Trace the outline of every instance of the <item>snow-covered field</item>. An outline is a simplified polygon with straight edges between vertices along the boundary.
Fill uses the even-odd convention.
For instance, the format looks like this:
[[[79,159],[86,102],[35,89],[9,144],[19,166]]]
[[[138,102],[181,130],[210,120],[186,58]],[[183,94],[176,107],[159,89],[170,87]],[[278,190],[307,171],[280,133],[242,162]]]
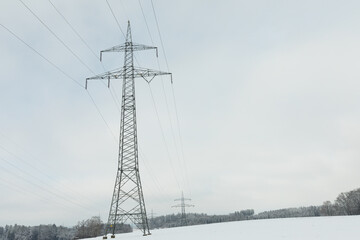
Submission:
[[[360,216],[343,216],[339,217],[323,217],[301,218],[274,219],[264,220],[257,220],[234,222],[223,223],[182,227],[165,229],[153,230],[152,235],[143,237],[140,231],[135,231],[132,233],[116,235],[115,239],[130,240],[140,239],[143,240],[197,240],[201,239],[212,240],[275,240],[281,239],[296,240],[339,240],[360,239]],[[107,239],[111,239],[109,234]],[[102,239],[102,237],[92,239]]]

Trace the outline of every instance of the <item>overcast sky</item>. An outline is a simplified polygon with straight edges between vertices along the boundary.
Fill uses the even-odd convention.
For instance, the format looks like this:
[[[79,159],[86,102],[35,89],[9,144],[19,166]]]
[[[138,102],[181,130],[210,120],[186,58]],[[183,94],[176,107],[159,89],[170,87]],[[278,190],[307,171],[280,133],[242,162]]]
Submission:
[[[339,193],[360,187],[360,107],[360,46],[360,1],[231,1],[169,1],[153,0],[169,67],[167,67],[150,0],[140,0],[147,20],[148,30],[138,1],[109,1],[122,29],[126,30],[127,19],[131,21],[134,42],[159,46],[159,68],[173,73],[174,84],[166,77],[154,79],[150,86],[143,80],[137,78],[136,85],[140,169],[147,211],[158,215],[176,213],[181,209],[170,208],[183,191],[195,207],[186,211],[213,214],[226,214],[243,209],[253,208],[256,212],[280,208],[319,205],[328,200],[333,201]],[[106,121],[103,120],[85,89],[59,71],[59,68],[83,86],[87,77],[123,66],[123,54],[104,54],[103,67],[99,61],[59,15],[48,0],[22,0],[74,53],[69,52],[18,0],[1,0],[0,5],[0,23],[6,27],[54,64],[57,69],[0,26],[0,225],[15,224],[33,225],[54,223],[70,226],[82,220],[98,214],[106,222],[116,174],[120,114],[115,101],[121,94],[121,80],[111,82],[111,92],[102,82],[90,82],[88,91]],[[95,53],[125,41],[105,0],[50,0]],[[158,70],[155,51],[136,52],[137,65]]]

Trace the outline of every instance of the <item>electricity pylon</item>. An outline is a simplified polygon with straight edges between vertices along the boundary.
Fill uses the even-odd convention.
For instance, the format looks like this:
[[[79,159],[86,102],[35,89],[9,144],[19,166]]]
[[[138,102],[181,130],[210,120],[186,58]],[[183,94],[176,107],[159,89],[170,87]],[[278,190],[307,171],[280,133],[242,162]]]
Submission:
[[[122,98],[119,147],[118,164],[117,173],[109,214],[108,221],[105,227],[105,234],[103,239],[107,239],[107,234],[112,233],[111,238],[115,238],[116,230],[124,223],[129,220],[139,228],[143,233],[143,235],[150,235],[148,220],[146,212],[145,204],[139,171],[137,132],[136,116],[135,93],[135,78],[142,78],[150,83],[153,78],[158,75],[172,75],[170,73],[135,67],[133,63],[133,51],[152,49],[158,49],[154,47],[132,43],[130,21],[128,25],[125,44],[120,45],[104,50],[100,52],[100,61],[102,58],[102,53],[107,52],[125,52],[123,68],[108,72],[92,77],[86,79],[86,89],[89,80],[107,80],[109,88],[111,79],[123,79],[122,94]]]
[[[187,222],[185,208],[188,207],[194,207],[194,205],[184,203],[186,202],[184,201],[188,201],[192,200],[188,198],[184,198],[183,191],[181,197],[181,198],[173,200],[176,201],[180,201],[180,204],[172,206],[173,207],[181,207],[181,225],[183,226],[187,225]]]

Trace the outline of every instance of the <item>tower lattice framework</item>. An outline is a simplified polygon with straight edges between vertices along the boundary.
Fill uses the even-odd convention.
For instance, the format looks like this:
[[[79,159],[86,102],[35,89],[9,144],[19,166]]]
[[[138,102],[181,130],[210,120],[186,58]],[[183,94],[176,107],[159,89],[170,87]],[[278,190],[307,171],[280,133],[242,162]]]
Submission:
[[[180,204],[172,206],[173,207],[180,207],[181,209],[181,224],[182,226],[186,226],[187,225],[187,221],[185,208],[188,207],[194,207],[194,205],[190,204],[186,204],[185,201],[190,201],[192,200],[188,198],[184,198],[184,195],[182,191],[181,198],[173,200],[176,201],[180,201]]]
[[[171,73],[164,72],[142,68],[134,67],[133,58],[134,60],[133,52],[141,50],[156,49],[156,53],[158,48],[144,45],[134,44],[132,40],[130,21],[128,25],[125,44],[118,45],[100,52],[100,61],[102,58],[102,53],[107,52],[125,52],[123,69],[111,71],[86,79],[86,89],[89,80],[107,80],[109,88],[111,79],[123,79],[122,90],[122,102],[121,109],[120,132],[119,146],[118,165],[116,178],[109,214],[108,221],[105,227],[105,232],[104,239],[106,239],[108,233],[112,233],[111,237],[114,238],[117,230],[123,224],[129,220],[139,228],[143,232],[144,236],[150,234],[148,221],[139,171],[137,131],[135,95],[135,78],[142,78],[150,83],[153,78],[158,75],[171,75]]]

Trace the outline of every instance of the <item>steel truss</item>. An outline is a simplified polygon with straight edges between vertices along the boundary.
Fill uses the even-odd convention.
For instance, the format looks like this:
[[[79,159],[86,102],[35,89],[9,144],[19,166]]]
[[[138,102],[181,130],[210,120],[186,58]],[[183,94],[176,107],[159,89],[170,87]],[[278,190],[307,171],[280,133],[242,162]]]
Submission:
[[[173,207],[180,207],[181,209],[181,224],[182,226],[186,226],[187,224],[186,213],[185,208],[188,207],[194,207],[194,205],[190,204],[186,204],[185,201],[190,201],[192,200],[188,198],[184,198],[183,192],[182,191],[181,198],[173,200],[176,201],[180,201],[180,204],[172,206]]]
[[[144,78],[149,84],[155,76],[162,75],[171,75],[171,73],[164,72],[142,68],[135,68],[133,62],[133,51],[152,49],[158,48],[143,45],[135,44],[132,41],[130,22],[128,22],[126,40],[125,44],[120,45],[101,51],[101,55],[105,52],[125,52],[123,68],[103,73],[86,79],[86,88],[89,80],[108,80],[108,86],[110,86],[110,79],[123,79],[120,130],[118,165],[116,178],[109,214],[108,221],[105,227],[105,234],[103,238],[106,239],[108,233],[112,233],[111,238],[114,238],[116,232],[121,225],[130,220],[134,224],[142,231],[144,236],[150,234],[143,193],[139,172],[138,151],[137,131],[136,116],[135,91],[135,78]]]

